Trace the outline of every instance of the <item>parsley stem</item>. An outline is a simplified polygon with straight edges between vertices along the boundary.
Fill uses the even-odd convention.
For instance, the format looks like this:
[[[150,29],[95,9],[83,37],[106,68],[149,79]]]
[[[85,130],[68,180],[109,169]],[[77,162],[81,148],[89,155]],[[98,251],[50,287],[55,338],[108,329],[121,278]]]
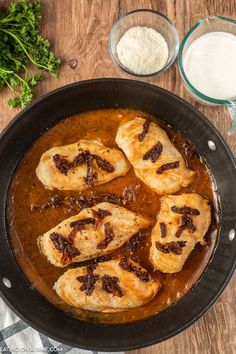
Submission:
[[[0,67],[0,71],[4,73],[12,74],[13,73],[14,75],[14,71],[11,70],[11,71]]]
[[[13,93],[15,90],[13,88],[6,79],[3,79],[6,84]]]

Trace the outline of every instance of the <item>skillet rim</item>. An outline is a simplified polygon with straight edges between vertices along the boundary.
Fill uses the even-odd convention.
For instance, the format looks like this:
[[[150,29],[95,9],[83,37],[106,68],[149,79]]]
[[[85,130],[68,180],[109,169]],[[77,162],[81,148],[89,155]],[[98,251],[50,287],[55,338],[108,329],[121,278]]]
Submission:
[[[157,86],[144,82],[133,80],[117,78],[102,78],[98,79],[93,79],[80,81],[63,86],[44,95],[36,99],[27,107],[16,115],[3,130],[0,134],[0,144],[12,126],[17,125],[20,118],[26,114],[33,108],[49,97],[57,94],[67,89],[97,82],[119,82],[128,83],[132,85],[137,85],[153,89],[164,94],[164,95],[172,97],[174,100],[179,102],[181,106],[186,107],[204,121],[204,122],[218,138],[221,142],[229,157],[236,171],[236,164],[232,152],[222,136],[210,121],[205,116],[189,103],[173,93]],[[112,351],[128,350],[142,348],[145,346],[149,346],[163,341],[176,335],[190,326],[196,321],[205,313],[206,313],[219,297],[227,285],[233,274],[236,267],[236,261],[235,259],[230,271],[225,278],[223,284],[220,289],[204,309],[199,313],[190,321],[180,328],[169,333],[161,338],[150,340],[140,344],[123,346],[109,347],[91,347],[88,345],[78,345],[78,343],[73,343],[63,339],[63,340],[55,335],[49,337],[61,342],[73,346],[89,350],[107,351],[114,350]],[[42,326],[32,324],[32,322],[24,317],[24,315],[14,308],[14,306],[8,300],[3,291],[0,290],[0,294],[9,307],[23,320],[32,327],[44,334],[48,337],[48,332],[41,328]],[[126,324],[121,326],[135,326],[139,323],[151,321],[156,315],[140,321]],[[184,297],[184,298],[190,294],[200,282],[208,267],[211,261],[211,259],[205,270],[193,287]],[[100,324],[95,326],[100,326],[104,328],[110,325],[102,325]],[[176,305],[171,305],[169,309],[173,308]],[[121,325],[111,325],[117,327]],[[214,256],[214,253],[211,258]],[[43,296],[39,293],[40,296]]]
[[[236,159],[221,133],[217,129],[210,120],[209,120],[199,111],[192,105],[184,99],[176,94],[168,90],[153,84],[148,83],[137,80],[120,78],[113,78],[110,77],[106,78],[98,78],[78,81],[62,86],[46,93],[33,100],[29,105],[19,112],[16,115],[4,128],[0,133],[0,141],[10,128],[19,120],[20,116],[25,114],[34,107],[39,104],[45,99],[67,89],[78,86],[96,82],[115,82],[113,81],[122,82],[133,83],[137,84],[141,86],[151,87],[160,91],[167,95],[171,96],[193,111],[198,115],[200,115],[202,120],[209,126],[221,141],[229,154],[232,160],[233,164],[236,170]]]

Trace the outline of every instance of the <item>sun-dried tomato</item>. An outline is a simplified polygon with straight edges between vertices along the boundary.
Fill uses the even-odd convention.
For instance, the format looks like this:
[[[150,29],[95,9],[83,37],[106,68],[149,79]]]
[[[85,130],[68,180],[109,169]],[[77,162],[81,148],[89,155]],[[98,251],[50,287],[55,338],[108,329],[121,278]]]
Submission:
[[[162,165],[158,168],[156,172],[157,174],[161,174],[165,171],[167,170],[179,168],[179,161],[174,161],[176,162],[167,163]]]
[[[119,265],[122,269],[127,271],[130,272],[134,273],[139,279],[145,282],[147,282],[151,279],[149,279],[149,275],[147,271],[143,271],[141,267],[138,267],[132,263],[126,258],[128,257],[122,257],[119,263]]]
[[[151,121],[147,120],[146,119],[143,125],[143,129],[142,134],[141,132],[138,136],[138,140],[141,142],[143,141],[148,132],[150,124],[151,124]]]
[[[160,156],[162,152],[163,148],[163,146],[160,142],[156,142],[158,143],[156,144],[148,151],[144,154],[143,159],[143,160],[147,160],[150,159],[153,163],[157,161],[157,160]]]
[[[123,296],[123,294],[122,290],[118,284],[118,280],[120,280],[116,277],[114,277],[107,275],[105,275],[101,278],[102,282],[102,286],[103,290],[116,296],[121,297]]]

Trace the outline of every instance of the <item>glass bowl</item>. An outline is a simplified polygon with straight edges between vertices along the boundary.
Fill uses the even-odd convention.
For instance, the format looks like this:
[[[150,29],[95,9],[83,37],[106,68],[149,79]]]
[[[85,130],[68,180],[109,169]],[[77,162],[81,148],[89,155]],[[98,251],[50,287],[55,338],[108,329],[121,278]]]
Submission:
[[[150,77],[155,75],[159,75],[169,68],[174,61],[178,53],[179,45],[179,38],[176,29],[169,19],[165,16],[159,12],[147,9],[141,9],[139,10],[135,10],[124,15],[119,18],[110,31],[108,43],[109,49],[110,54],[113,61],[118,67],[126,73],[138,77]],[[125,33],[128,29],[135,26],[143,26],[155,29],[157,31],[164,37],[167,43],[169,51],[169,56],[167,61],[164,67],[159,71],[148,74],[137,74],[131,71],[122,65],[118,58],[117,51],[116,52],[117,45],[120,39]]]
[[[203,35],[207,33],[214,32],[219,32],[223,31],[236,35],[236,20],[231,19],[218,16],[208,16],[199,20],[189,31],[186,35],[181,43],[178,56],[178,65],[179,69],[184,85],[187,90],[193,97],[193,98],[202,103],[208,105],[222,105],[227,107],[229,111],[231,120],[231,124],[227,134],[231,135],[236,129],[236,97],[233,97],[226,100],[216,99],[205,95],[194,87],[188,79],[186,75],[184,70],[183,63],[187,50],[192,43],[197,39]]]

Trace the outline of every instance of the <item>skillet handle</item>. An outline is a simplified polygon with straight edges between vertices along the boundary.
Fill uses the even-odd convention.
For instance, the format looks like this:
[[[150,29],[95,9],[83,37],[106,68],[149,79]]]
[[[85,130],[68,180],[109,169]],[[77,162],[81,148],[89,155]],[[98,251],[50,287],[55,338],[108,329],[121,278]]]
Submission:
[[[228,135],[232,135],[235,132],[236,128],[236,103],[232,101],[231,100],[232,104],[227,107],[230,115],[231,124],[227,133]]]

